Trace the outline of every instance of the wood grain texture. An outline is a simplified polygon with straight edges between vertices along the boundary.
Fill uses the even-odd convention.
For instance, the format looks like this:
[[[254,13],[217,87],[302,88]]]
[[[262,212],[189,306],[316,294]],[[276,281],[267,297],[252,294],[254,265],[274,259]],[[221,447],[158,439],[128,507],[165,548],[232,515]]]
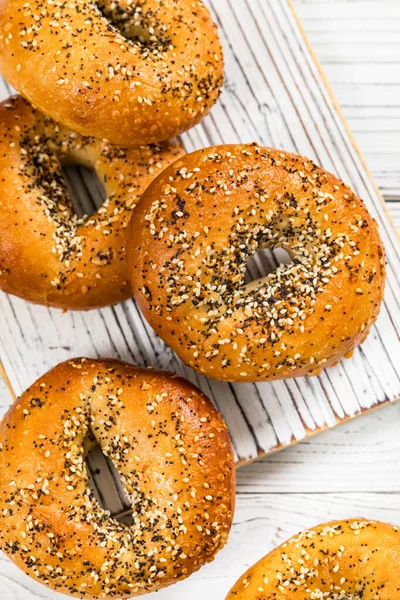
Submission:
[[[400,78],[399,74],[400,56],[400,3],[396,0],[335,0],[295,0],[295,6],[315,50],[347,118],[380,189],[387,199],[395,200],[400,198],[399,140],[400,126]]]
[[[237,514],[230,544],[216,562],[183,584],[157,595],[163,600],[189,597],[194,600],[208,596],[213,600],[222,599],[237,576],[269,549],[298,530],[326,519],[357,515],[398,521],[400,479],[397,474],[400,450],[396,425],[400,416],[400,406],[393,405],[363,418],[348,422],[338,429],[239,470]],[[314,35],[321,35],[321,43],[316,46],[361,145],[385,194],[390,198],[399,196],[398,151],[393,144],[393,162],[386,159],[393,125],[395,130],[399,103],[397,84],[398,72],[378,67],[363,71],[360,81],[354,63],[368,47],[371,34],[376,29],[375,46],[384,64],[390,64],[389,52],[382,49],[390,27],[396,33],[396,17],[383,19],[378,15],[382,2],[366,0],[349,0],[333,3],[329,0],[295,0],[314,45]],[[1,331],[9,321],[24,327],[22,331],[11,329],[4,337],[8,345],[19,344],[18,351],[8,348],[13,357],[13,385],[20,391],[34,378],[57,361],[89,348],[92,357],[104,353],[142,362],[148,360],[175,368],[174,356],[163,352],[162,345],[148,339],[146,330],[141,324],[135,346],[130,326],[136,317],[131,308],[108,309],[95,316],[64,315],[38,307],[31,307],[13,299],[9,310],[2,314]],[[293,136],[301,151],[313,156],[304,140],[297,141],[299,120],[289,115],[288,123],[283,125],[273,100],[260,110],[259,99],[270,100],[270,92],[258,77],[254,78],[254,57],[241,55],[244,42],[257,54],[261,69],[268,73],[269,85],[275,86],[270,58],[247,28],[249,13],[242,0],[214,0],[224,28],[230,28],[229,12],[233,5],[246,32],[246,39],[229,31],[224,41],[233,44],[229,55],[228,84],[238,79],[237,86],[227,87],[221,106],[203,126],[188,136],[185,141],[189,150],[214,141],[230,141],[258,139],[262,136],[266,144],[280,139],[287,149],[291,148],[289,136]],[[59,598],[27,579],[4,558],[0,563],[0,598],[28,600],[40,598]],[[268,440],[287,439],[298,418],[288,408],[292,402],[289,391],[278,389],[278,399],[266,406],[271,415],[268,424]],[[245,392],[239,397],[245,416],[250,410],[255,431],[265,427],[264,407],[254,415]],[[247,4],[255,13],[257,4],[270,15],[278,0],[248,0]],[[349,42],[350,56],[337,38],[341,30],[344,38],[353,39],[359,26],[360,52]],[[242,436],[250,434],[240,412],[230,421]],[[299,407],[300,415],[310,407],[313,419],[315,399],[310,399]],[[3,408],[11,402],[4,387],[0,392]],[[338,53],[338,68],[330,72],[331,56]],[[341,398],[345,398],[350,385],[349,380],[340,386]],[[378,135],[387,120],[389,134],[384,140]],[[391,202],[390,207],[400,223],[400,207]],[[383,91],[377,90],[377,82],[388,77]],[[379,367],[372,346],[370,353],[372,364]],[[355,380],[359,375],[357,364],[349,375]],[[335,422],[335,413],[322,414],[321,422],[330,415]],[[398,3],[386,0],[385,6],[392,4],[395,12]],[[376,130],[377,136],[370,136],[368,126]],[[230,54],[239,54],[239,66]],[[233,69],[243,69],[242,79]],[[318,385],[316,395],[322,394],[324,389]],[[119,322],[123,323],[122,331],[115,326]],[[382,381],[387,379],[387,372],[383,370]],[[384,31],[379,39],[379,26]],[[268,114],[270,103],[274,111]],[[340,382],[346,376],[341,371]],[[249,121],[254,125],[247,131]],[[140,354],[138,344],[144,345]],[[112,331],[113,341],[107,336]]]
[[[309,156],[350,183],[378,220],[388,256],[388,280],[386,297],[378,323],[364,345],[356,351],[354,357],[316,378],[259,384],[227,384],[205,379],[184,366],[150,329],[132,301],[114,307],[88,313],[66,313],[30,304],[2,293],[0,303],[4,324],[0,331],[1,358],[13,388],[18,393],[28,386],[38,375],[60,361],[74,355],[119,357],[142,365],[152,365],[177,371],[189,378],[214,400],[227,420],[239,462],[244,463],[273,450],[281,448],[380,404],[397,399],[400,395],[399,365],[393,359],[400,351],[398,314],[399,282],[396,276],[400,271],[399,250],[395,234],[385,215],[384,208],[353,146],[326,90],[287,2],[214,0],[210,3],[220,27],[225,48],[227,77],[224,95],[208,119],[183,137],[187,150],[223,142],[243,142],[257,139],[260,143],[295,151]],[[254,275],[261,274],[277,265],[273,253],[254,263]],[[73,179],[78,190],[84,181],[79,171]]]

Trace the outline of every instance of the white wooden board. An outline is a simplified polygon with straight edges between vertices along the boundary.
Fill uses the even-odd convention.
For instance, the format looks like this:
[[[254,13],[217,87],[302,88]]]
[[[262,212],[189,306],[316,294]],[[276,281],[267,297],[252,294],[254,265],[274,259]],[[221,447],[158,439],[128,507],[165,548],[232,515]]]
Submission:
[[[300,529],[327,519],[360,515],[398,522],[399,500],[394,494],[399,491],[398,465],[399,451],[397,429],[400,407],[393,407],[348,424],[336,431],[252,465],[240,471],[238,484],[239,500],[233,532],[229,545],[214,564],[204,569],[188,581],[156,595],[164,600],[189,597],[194,600],[206,596],[213,600],[222,600],[230,586],[243,570],[273,546]],[[335,43],[338,34],[353,42],[357,23],[366,48],[370,47],[370,32],[374,32],[374,49],[380,51],[379,32],[386,43],[389,31],[399,36],[398,20],[400,7],[392,0],[386,0],[393,8],[393,18],[382,19],[382,0],[368,0],[367,7],[360,7],[360,1],[346,0],[295,0],[314,39],[317,31],[322,41],[314,44],[327,65],[329,74],[353,124],[360,122],[360,130],[354,127],[385,193],[390,197],[399,196],[398,154],[383,152],[384,147],[390,148],[390,136],[395,135],[399,103],[398,84],[387,68],[390,62],[391,72],[399,66],[388,60],[383,77],[386,87],[382,91],[372,84],[381,77],[376,67],[361,73],[353,67],[348,73],[334,67],[336,58],[323,54],[327,47],[340,49],[342,53],[336,63],[345,62],[347,54],[341,50],[341,43]],[[0,563],[0,598],[6,600],[32,600],[40,598],[60,598],[34,583],[3,559]],[[13,385],[19,391],[41,372],[59,359],[42,361],[44,357],[38,357],[33,376],[23,373],[30,361],[26,343],[20,348],[27,360],[14,368],[21,370],[21,384],[17,386],[17,376],[13,375]],[[389,134],[376,147],[365,122]],[[30,332],[34,352],[43,352],[42,342]],[[57,350],[63,358],[77,353],[57,344]],[[3,388],[0,392],[4,410],[9,400]],[[214,0],[214,5],[223,12],[228,3]],[[231,36],[237,53],[241,54],[241,45]],[[50,336],[41,334],[43,340],[54,341],[55,332]],[[232,0],[232,4],[243,6],[244,1]],[[381,128],[385,120],[389,120],[387,131]],[[285,492],[301,492],[288,496],[281,496]],[[263,52],[259,59],[268,66]],[[14,343],[11,332],[6,343]],[[245,28],[247,15],[241,12]],[[274,9],[280,0],[271,0]],[[398,206],[392,212],[400,217]],[[300,151],[307,152],[299,140]],[[249,43],[258,46],[249,35]],[[4,327],[0,312],[0,330]],[[373,150],[368,154],[368,141]],[[254,1],[248,0],[249,6],[253,7]],[[245,61],[246,70],[252,67]],[[40,325],[45,328],[48,324],[44,321]],[[269,141],[265,131],[263,140]],[[332,13],[337,21],[331,22]],[[354,27],[350,31],[350,19]],[[107,354],[117,355],[115,351]]]
[[[398,304],[400,296],[398,275],[400,271],[399,248],[395,233],[386,216],[383,205],[350,139],[306,45],[289,5],[283,0],[209,0],[221,30],[226,56],[226,82],[224,94],[212,113],[201,125],[184,136],[187,151],[222,142],[254,141],[306,154],[347,181],[366,202],[373,215],[378,219],[388,258],[388,279],[385,300],[379,320],[365,344],[357,350],[353,358],[313,379],[298,379],[285,382],[229,385],[200,377],[181,364],[144,322],[133,301],[89,313],[67,313],[32,305],[2,293],[0,300],[2,323],[0,331],[1,358],[14,390],[18,393],[25,388],[40,374],[61,360],[77,355],[118,357],[143,365],[152,365],[180,372],[199,385],[215,402],[227,420],[238,460],[242,463],[302,439],[311,434],[386,402],[395,401],[400,395],[399,364],[395,362],[400,353]],[[275,261],[271,255],[267,261],[273,266]],[[7,86],[3,86],[3,96],[8,94]]]

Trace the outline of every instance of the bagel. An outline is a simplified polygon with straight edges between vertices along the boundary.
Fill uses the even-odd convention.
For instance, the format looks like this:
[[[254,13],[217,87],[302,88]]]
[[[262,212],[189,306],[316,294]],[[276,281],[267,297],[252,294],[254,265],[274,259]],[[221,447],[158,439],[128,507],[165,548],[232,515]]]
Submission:
[[[0,70],[10,83],[37,108],[50,118],[83,135],[107,140],[118,145],[141,145],[169,139],[197,124],[218,98],[223,79],[223,57],[216,27],[208,10],[200,0],[115,0],[71,0],[67,2],[45,3],[41,0],[3,0],[0,4]]]
[[[125,256],[126,229],[133,210],[142,193],[155,176],[164,168],[183,154],[182,145],[174,143],[133,148],[116,148],[107,143],[83,137],[59,126],[34,109],[20,97],[14,97],[0,104],[0,289],[33,302],[66,309],[88,309],[116,303],[130,297],[130,291],[126,275]],[[95,214],[80,218],[74,212],[61,169],[61,164],[77,163],[94,168],[106,191],[107,200]]]
[[[329,523],[304,532],[300,534],[273,551],[248,570],[239,580],[227,596],[226,600],[335,600],[393,600],[399,597],[399,584],[397,576],[400,565],[400,537],[399,528],[385,523],[363,520],[350,520]]]
[[[344,183],[306,158],[278,150],[251,145],[227,145],[201,150],[181,158],[156,178],[143,195],[130,226],[127,241],[128,275],[134,295],[149,324],[186,364],[207,376],[226,381],[263,381],[307,375],[315,375],[352,353],[356,345],[364,340],[377,317],[383,296],[385,272],[384,252],[376,225],[364,205]],[[273,273],[249,284],[244,281],[247,261],[261,249],[282,247],[291,254],[293,265],[280,265]]]
[[[33,384],[10,409],[0,425],[0,548],[22,569],[32,577],[56,591],[81,598],[126,598],[157,590],[187,577],[214,557],[225,544],[231,525],[234,507],[235,477],[232,449],[226,427],[219,413],[199,390],[179,377],[110,360],[76,359],[60,364]],[[119,472],[132,507],[132,525],[120,523],[99,505],[88,485],[88,475],[84,459],[84,445],[89,433],[96,439],[104,454],[110,458]]]

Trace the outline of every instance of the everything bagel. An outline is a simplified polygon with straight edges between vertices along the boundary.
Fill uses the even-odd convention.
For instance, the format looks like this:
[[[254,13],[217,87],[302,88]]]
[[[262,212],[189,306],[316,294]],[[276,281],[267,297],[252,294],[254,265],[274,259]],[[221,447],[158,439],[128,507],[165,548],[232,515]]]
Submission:
[[[363,520],[349,520],[329,523],[301,533],[270,553],[247,571],[230,591],[226,600],[302,600],[392,600],[399,598],[399,585],[397,577],[400,565],[400,535],[398,527],[379,522]]]
[[[135,297],[148,322],[166,343],[191,367],[208,376],[227,381],[262,381],[306,375],[314,375],[352,353],[356,345],[364,340],[377,317],[383,296],[385,272],[384,252],[376,224],[359,198],[341,181],[304,157],[254,145],[234,145],[209,148],[187,155],[166,169],[145,192],[131,222],[127,245],[129,276]],[[281,266],[265,277],[249,284],[244,283],[247,261],[261,249],[282,247],[291,254],[293,264]]]
[[[41,0],[3,0],[0,4],[0,70],[12,85],[37,108],[49,117],[80,134],[122,145],[140,145],[167,140],[192,127],[206,114],[218,97],[223,80],[223,56],[217,32],[208,10],[200,0],[115,0],[72,0],[68,2],[45,2]]]
[[[0,289],[33,302],[66,309],[89,309],[119,302],[129,297],[130,293],[125,264],[125,241],[128,222],[139,198],[153,178],[183,153],[182,145],[169,143],[135,148],[114,147],[107,143],[83,137],[59,126],[34,109],[19,96],[1,103],[0,111]],[[78,163],[94,168],[105,189],[107,199],[95,214],[80,218],[74,213],[61,169],[61,164]]]
[[[54,590],[81,598],[126,598],[157,590],[187,577],[213,558],[226,542],[233,516],[235,483],[233,453],[226,427],[220,415],[205,396],[191,384],[174,375],[138,368],[116,361],[77,359],[60,364],[32,385],[10,409],[0,425],[0,548],[21,568],[32,577]],[[120,523],[98,504],[89,485],[84,456],[85,441],[90,433],[96,439],[104,454],[110,458],[119,472],[132,507],[132,525]]]

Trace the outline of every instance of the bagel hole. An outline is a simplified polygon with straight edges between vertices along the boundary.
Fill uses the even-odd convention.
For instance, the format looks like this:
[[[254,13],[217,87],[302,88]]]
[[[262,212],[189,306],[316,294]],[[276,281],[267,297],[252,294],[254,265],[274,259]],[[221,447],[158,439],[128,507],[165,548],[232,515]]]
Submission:
[[[67,189],[70,197],[73,210],[78,217],[89,216],[95,213],[101,206],[104,202],[106,198],[105,190],[94,169],[79,165],[62,165],[62,171]]]
[[[147,50],[153,51],[157,54],[168,49],[171,43],[171,40],[158,20],[156,15],[150,10],[142,10],[140,3],[136,2],[125,8],[116,0],[96,0],[97,7],[103,17],[109,22],[110,26],[116,30],[127,40],[138,44]]]
[[[293,264],[293,261],[288,251],[280,247],[272,249],[262,249],[250,258],[246,265],[245,280],[246,284],[256,281],[275,271],[281,265]]]
[[[89,479],[89,485],[95,497],[102,508],[110,511],[112,517],[121,523],[130,525],[133,523],[132,514],[132,510],[124,485],[118,472],[111,460],[105,456],[97,442],[89,437],[88,442],[90,448],[85,458]]]

